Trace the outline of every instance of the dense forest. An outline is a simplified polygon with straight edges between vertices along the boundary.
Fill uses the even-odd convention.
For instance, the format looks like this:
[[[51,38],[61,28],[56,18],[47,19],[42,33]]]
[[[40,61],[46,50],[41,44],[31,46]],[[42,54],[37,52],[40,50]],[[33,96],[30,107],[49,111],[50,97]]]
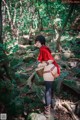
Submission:
[[[73,0],[73,2],[69,2],[69,0],[1,0],[0,3],[0,114],[5,113],[7,116],[7,120],[47,120],[43,113],[44,82],[43,78],[38,76],[35,70],[37,67],[37,58],[39,51],[34,45],[36,36],[41,34],[41,35],[45,36],[47,42],[47,46],[49,46],[52,52],[52,54],[55,59],[60,66],[61,72],[60,76],[55,79],[53,87],[54,91],[54,99],[53,97],[54,110],[52,110],[49,120],[80,120],[80,4],[79,0]]]

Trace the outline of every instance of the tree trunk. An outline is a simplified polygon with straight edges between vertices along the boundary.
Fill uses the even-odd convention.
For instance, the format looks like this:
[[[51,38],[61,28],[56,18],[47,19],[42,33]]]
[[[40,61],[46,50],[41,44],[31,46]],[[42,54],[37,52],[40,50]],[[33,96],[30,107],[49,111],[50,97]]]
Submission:
[[[4,0],[2,0],[6,8],[7,13],[8,17],[8,22],[10,27],[11,33],[11,39],[15,38],[16,36],[17,38],[18,31],[16,27],[15,26],[16,15],[16,11],[17,3],[15,5],[14,9],[14,13],[13,20],[12,20],[9,7],[11,6],[8,6],[7,2]]]
[[[39,30],[42,31],[43,30],[42,19],[40,16],[39,9],[38,12],[39,21],[38,26],[39,24]]]
[[[8,78],[11,79],[10,75],[8,71],[9,67],[8,69],[8,59],[3,48],[4,47],[0,47],[0,51],[2,54],[0,61],[1,59],[0,64],[0,68],[1,66],[0,70],[1,69],[5,68],[4,69]],[[2,0],[0,2],[0,42],[3,46],[2,33],[2,8],[1,10],[2,6]]]
[[[60,53],[61,51],[62,47],[61,49],[61,44],[60,40],[64,30],[67,24],[67,23],[71,16],[74,9],[74,4],[70,4],[70,9],[65,21],[61,31],[60,32],[59,36],[57,40],[57,49]]]
[[[2,13],[1,6],[2,0],[0,2],[0,43],[3,43],[2,38]]]

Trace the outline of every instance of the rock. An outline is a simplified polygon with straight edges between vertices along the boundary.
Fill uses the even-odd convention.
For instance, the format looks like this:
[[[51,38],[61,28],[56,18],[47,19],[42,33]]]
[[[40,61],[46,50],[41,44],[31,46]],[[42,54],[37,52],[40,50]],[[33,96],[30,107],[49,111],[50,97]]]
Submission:
[[[54,56],[55,60],[60,60],[60,58],[61,60],[60,55],[56,55]]]
[[[73,68],[77,66],[77,61],[70,61],[72,62],[68,62],[70,67]]]
[[[65,52],[64,55],[66,58],[70,58],[71,54],[70,52]]]
[[[32,113],[29,115],[27,120],[46,120],[46,117],[44,115],[36,113]]]

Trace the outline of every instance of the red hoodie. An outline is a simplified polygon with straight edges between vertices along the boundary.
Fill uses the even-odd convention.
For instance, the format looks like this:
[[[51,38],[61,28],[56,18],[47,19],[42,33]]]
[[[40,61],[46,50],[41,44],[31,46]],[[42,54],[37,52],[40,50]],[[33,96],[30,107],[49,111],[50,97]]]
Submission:
[[[51,54],[51,50],[46,46],[45,45],[40,47],[40,52],[38,56],[38,61],[42,62],[43,61],[53,60],[53,64],[57,67],[57,72],[60,76],[60,68],[58,64],[56,62]]]

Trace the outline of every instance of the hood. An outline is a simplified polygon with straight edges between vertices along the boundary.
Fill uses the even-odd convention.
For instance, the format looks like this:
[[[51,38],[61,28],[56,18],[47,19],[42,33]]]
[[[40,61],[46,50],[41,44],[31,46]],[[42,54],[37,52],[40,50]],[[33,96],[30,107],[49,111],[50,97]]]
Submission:
[[[44,45],[43,47],[42,45],[40,49],[47,49],[51,54],[51,51],[48,47]]]

